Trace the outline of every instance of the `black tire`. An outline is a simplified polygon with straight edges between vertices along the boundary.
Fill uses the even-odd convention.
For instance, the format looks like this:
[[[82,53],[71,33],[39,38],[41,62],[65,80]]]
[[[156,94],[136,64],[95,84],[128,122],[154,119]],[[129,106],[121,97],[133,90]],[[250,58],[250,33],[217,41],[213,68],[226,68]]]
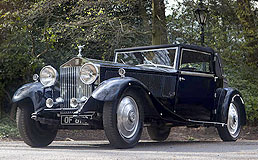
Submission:
[[[151,126],[147,127],[147,131],[149,136],[152,140],[158,141],[162,142],[160,141],[165,141],[168,137],[170,133],[171,128],[164,125],[162,126]]]
[[[49,145],[55,138],[57,133],[57,129],[52,126],[46,125],[47,124],[42,124],[32,119],[31,120],[31,115],[33,112],[33,108],[30,106],[21,106],[17,107],[17,115],[16,117],[17,125],[20,135],[25,143],[30,146],[33,147],[45,147]]]
[[[103,109],[103,124],[105,133],[111,145],[116,148],[130,148],[135,146],[138,142],[141,136],[143,126],[144,116],[143,107],[140,99],[140,95],[139,97],[134,90],[126,90],[119,99],[113,102],[105,102]],[[130,131],[130,136],[126,137],[126,136],[123,131],[120,131],[124,128],[121,128],[119,124],[125,124],[120,120],[119,115],[121,115],[119,112],[122,105],[119,107],[120,103],[122,104],[122,102],[126,99],[130,99],[128,98],[132,98],[136,104],[136,106],[138,110],[138,117],[135,111],[135,116],[132,117],[135,118],[133,123],[135,124],[135,129],[134,127],[132,134]],[[129,122],[130,116],[129,115],[127,120],[129,124]],[[128,106],[128,104],[127,104],[123,106]],[[130,110],[128,114],[127,115],[132,111]],[[127,109],[122,110],[123,111]],[[117,122],[119,121],[120,123]],[[137,121],[138,123],[135,122]]]
[[[232,108],[236,108],[233,110],[236,110],[238,117],[238,118],[237,122],[234,123],[238,126],[236,127],[235,128],[235,132],[231,132],[234,131],[231,126],[233,126],[232,122],[236,120],[234,120],[231,122],[229,121],[231,120],[228,120],[232,118],[229,118],[230,106],[228,107],[228,111],[226,112],[228,112],[227,116],[228,114],[227,121],[227,125],[223,126],[223,127],[221,126],[217,127],[218,132],[220,137],[223,141],[236,141],[238,138],[240,134],[241,130],[240,107],[238,103],[234,101],[233,101],[229,104],[235,107]],[[232,125],[229,124],[231,123]]]

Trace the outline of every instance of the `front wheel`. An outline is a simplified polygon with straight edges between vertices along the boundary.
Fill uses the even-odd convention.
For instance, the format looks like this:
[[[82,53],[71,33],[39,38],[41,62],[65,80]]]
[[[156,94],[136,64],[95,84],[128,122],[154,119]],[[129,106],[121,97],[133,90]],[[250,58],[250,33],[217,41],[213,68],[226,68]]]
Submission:
[[[46,125],[47,124],[42,124],[30,118],[33,111],[33,108],[30,106],[19,106],[17,109],[17,115],[16,117],[17,125],[20,135],[26,144],[32,147],[44,147],[49,145],[55,138],[57,133],[57,129],[52,126]]]
[[[138,142],[140,138],[142,132],[144,115],[143,114],[143,110],[141,102],[135,91],[131,90],[126,90],[122,95],[118,101],[112,102],[107,102],[104,104],[103,113],[103,124],[105,133],[107,137],[110,142],[110,144],[116,148],[127,148],[134,147]]]
[[[230,103],[228,110],[227,125],[223,126],[217,128],[220,138],[224,141],[236,141],[240,134],[241,128],[240,116],[240,112],[239,105],[234,101]]]

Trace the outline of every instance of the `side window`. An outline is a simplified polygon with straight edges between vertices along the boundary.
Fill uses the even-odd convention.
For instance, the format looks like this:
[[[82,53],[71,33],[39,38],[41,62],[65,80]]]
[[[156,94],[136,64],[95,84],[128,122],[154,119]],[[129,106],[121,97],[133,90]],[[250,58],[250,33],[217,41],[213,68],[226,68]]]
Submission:
[[[181,60],[180,69],[184,71],[194,71],[201,72],[212,73],[211,60],[211,54],[207,53],[200,52],[187,50],[183,50]]]

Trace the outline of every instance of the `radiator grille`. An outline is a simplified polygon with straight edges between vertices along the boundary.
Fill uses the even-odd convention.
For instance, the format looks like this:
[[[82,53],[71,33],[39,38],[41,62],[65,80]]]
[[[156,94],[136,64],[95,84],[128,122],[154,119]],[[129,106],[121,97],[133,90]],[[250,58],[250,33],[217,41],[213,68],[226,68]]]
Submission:
[[[66,108],[71,108],[70,105],[70,99],[73,98],[80,98],[83,96],[90,97],[92,93],[92,85],[85,85],[85,84],[81,82],[79,75],[80,69],[82,67],[78,66],[74,66],[76,67],[70,67],[60,68],[60,80],[61,96],[64,100],[64,104],[63,107]]]

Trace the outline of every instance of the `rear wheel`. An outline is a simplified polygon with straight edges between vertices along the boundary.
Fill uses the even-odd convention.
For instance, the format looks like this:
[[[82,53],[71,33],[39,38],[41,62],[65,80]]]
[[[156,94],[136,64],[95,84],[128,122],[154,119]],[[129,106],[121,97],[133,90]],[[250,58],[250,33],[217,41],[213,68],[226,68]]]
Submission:
[[[159,141],[165,141],[168,137],[170,133],[171,128],[164,125],[160,125],[162,126],[151,126],[147,127],[147,130],[148,134],[152,140]]]
[[[239,136],[241,130],[240,115],[239,105],[234,101],[230,103],[228,110],[227,125],[226,125],[222,127],[218,127],[217,129],[221,139],[224,141],[236,141]]]
[[[143,110],[141,102],[139,98],[136,93],[132,90],[127,90],[127,91],[123,93],[123,94],[119,100],[115,102],[107,102],[104,104],[103,113],[103,124],[105,133],[111,145],[112,145],[116,148],[129,148],[135,146],[138,142],[140,138],[142,132],[144,115],[143,114]]]
[[[42,124],[32,119],[31,120],[31,115],[33,112],[33,108],[30,106],[19,106],[17,109],[17,115],[16,117],[17,125],[20,135],[26,144],[27,144],[32,147],[44,147],[49,145],[55,138],[57,133],[57,129],[52,126],[46,125],[47,124]]]

